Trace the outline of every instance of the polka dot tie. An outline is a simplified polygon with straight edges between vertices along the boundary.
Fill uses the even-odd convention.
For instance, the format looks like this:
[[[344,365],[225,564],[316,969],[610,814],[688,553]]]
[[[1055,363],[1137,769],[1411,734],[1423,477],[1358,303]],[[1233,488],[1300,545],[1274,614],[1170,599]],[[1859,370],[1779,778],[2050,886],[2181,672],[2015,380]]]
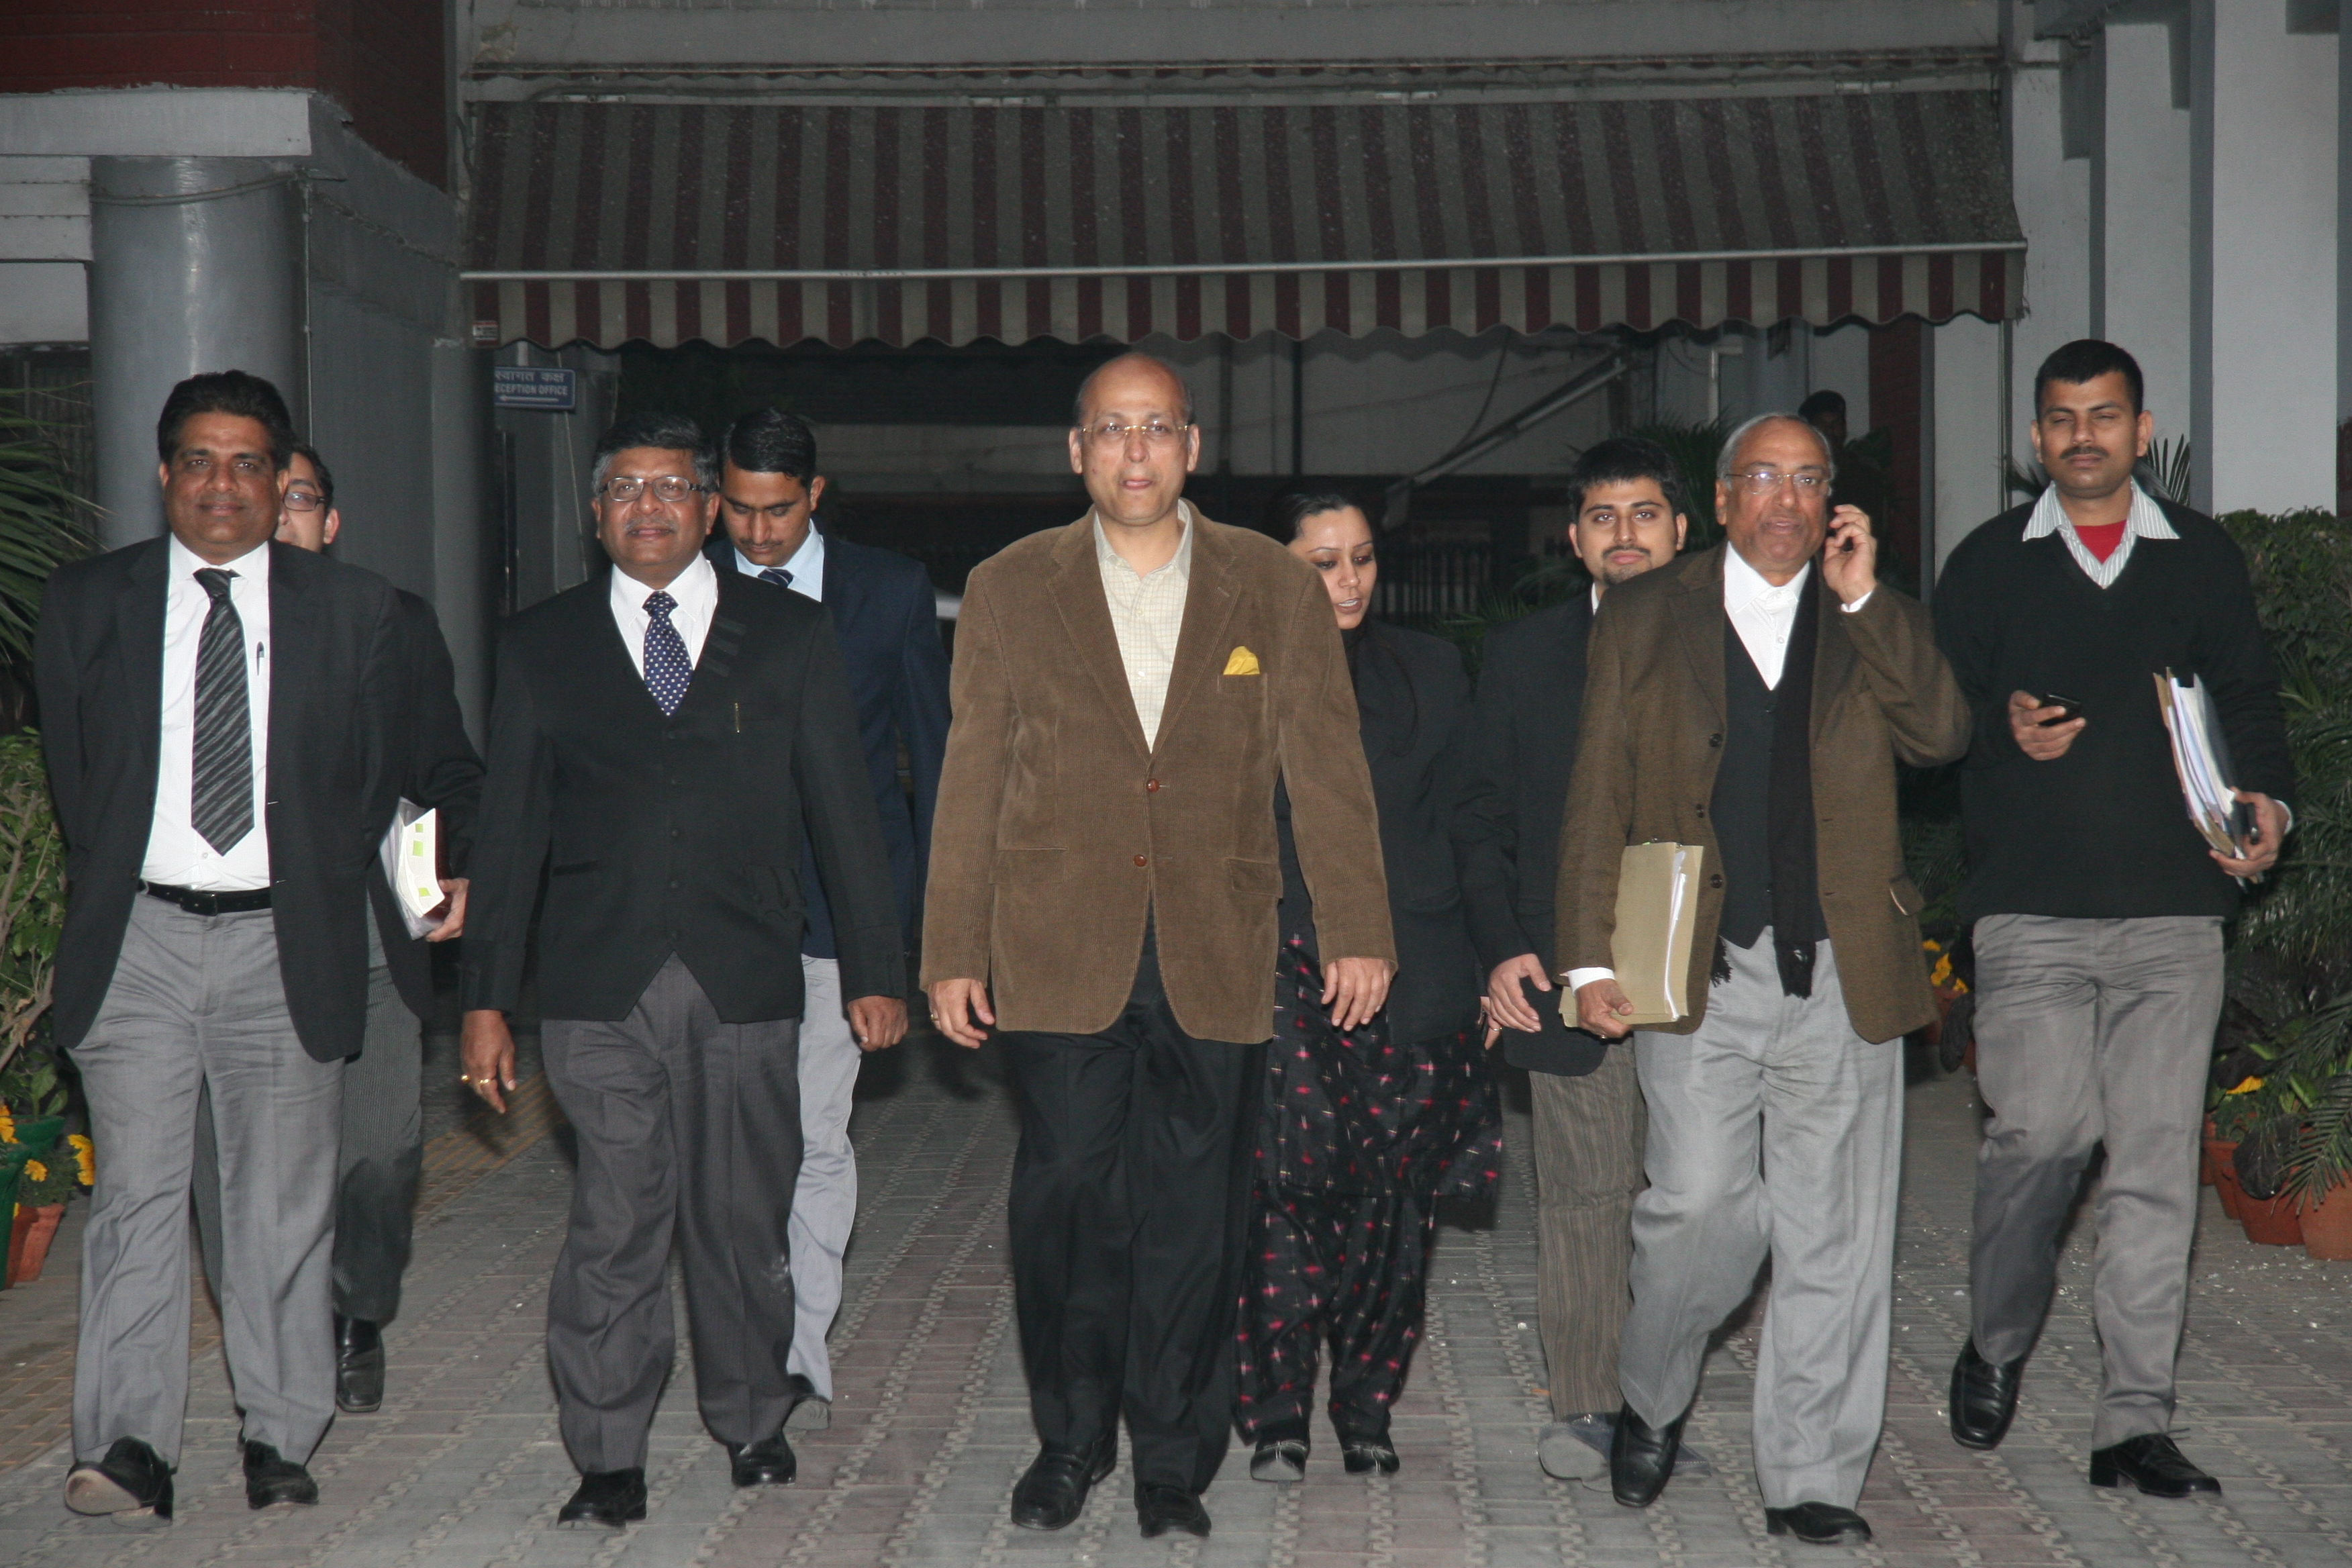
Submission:
[[[780,587],[789,588],[793,581],[793,574],[785,568],[767,568],[758,574],[761,580],[772,583]]]
[[[655,591],[644,601],[649,622],[645,639],[644,679],[648,690],[666,716],[673,716],[689,689],[694,670],[683,641],[670,618],[677,602],[665,591]]]

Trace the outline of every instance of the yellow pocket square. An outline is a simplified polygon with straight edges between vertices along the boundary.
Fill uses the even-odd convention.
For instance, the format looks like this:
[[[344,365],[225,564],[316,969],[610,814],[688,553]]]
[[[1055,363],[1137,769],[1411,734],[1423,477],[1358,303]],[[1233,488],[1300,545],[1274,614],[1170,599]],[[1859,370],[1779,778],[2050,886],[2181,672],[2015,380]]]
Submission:
[[[1253,652],[1244,646],[1236,646],[1232,651],[1223,672],[1226,676],[1256,676],[1261,674],[1260,665]]]

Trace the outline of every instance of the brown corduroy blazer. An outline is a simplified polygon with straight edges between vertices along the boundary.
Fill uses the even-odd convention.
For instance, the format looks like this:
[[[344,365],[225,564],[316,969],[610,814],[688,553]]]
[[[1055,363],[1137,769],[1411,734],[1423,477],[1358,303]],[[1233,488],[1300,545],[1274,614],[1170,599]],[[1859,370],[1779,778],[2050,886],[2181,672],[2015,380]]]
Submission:
[[[1723,898],[1719,859],[1708,814],[1726,729],[1726,616],[1722,600],[1724,545],[1679,559],[1606,594],[1589,646],[1580,746],[1564,815],[1558,889],[1559,972],[1610,965],[1620,862],[1625,846],[1658,839],[1706,846],[1708,856],[1686,985],[1692,1014],[1659,1032],[1691,1033],[1703,1018]],[[1932,635],[1927,608],[1882,583],[1860,613],[1847,614],[1824,592],[1814,664],[1811,730],[1819,893],[1850,1018],[1863,1038],[1881,1042],[1924,1026],[1935,1016],[1916,917],[1922,899],[1906,874],[1896,820],[1895,761],[1929,767],[1960,757],[1970,740],[1971,714]]]
[[[923,942],[923,980],[983,979],[1002,1029],[1094,1034],[1111,1026],[1129,996],[1150,910],[1166,992],[1178,1022],[1193,1037],[1252,1044],[1271,1036],[1281,875],[1272,804],[1277,775],[1287,782],[1298,856],[1315,900],[1320,948],[1327,955],[1394,959],[1377,817],[1345,656],[1328,596],[1311,569],[1265,535],[1207,521],[1197,511],[1186,603],[1157,745],[1147,748],[1127,681],[1097,567],[1092,517],[1019,541],[973,570],[959,616],[951,685],[952,719],[934,822]]]

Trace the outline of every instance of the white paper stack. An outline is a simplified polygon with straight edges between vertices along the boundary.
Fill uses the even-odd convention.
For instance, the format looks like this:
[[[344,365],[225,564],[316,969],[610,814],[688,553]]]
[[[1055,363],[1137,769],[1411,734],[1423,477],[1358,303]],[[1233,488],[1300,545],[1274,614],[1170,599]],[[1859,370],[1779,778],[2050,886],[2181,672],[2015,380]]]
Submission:
[[[2217,851],[2235,858],[2244,856],[2245,813],[2235,796],[2229,751],[2209,689],[2194,680],[2177,679],[2169,669],[2153,677],[2189,817],[2201,837]]]
[[[404,797],[399,802],[395,818],[380,848],[386,878],[403,911],[404,920],[412,939],[423,937],[439,925],[439,921],[425,918],[448,900],[440,886],[437,811],[422,809]]]

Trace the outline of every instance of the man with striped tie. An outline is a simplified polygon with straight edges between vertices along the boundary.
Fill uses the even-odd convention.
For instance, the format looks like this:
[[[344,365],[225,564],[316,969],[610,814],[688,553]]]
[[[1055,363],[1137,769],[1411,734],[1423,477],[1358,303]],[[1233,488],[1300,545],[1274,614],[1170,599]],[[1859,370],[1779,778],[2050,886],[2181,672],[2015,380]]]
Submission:
[[[867,1049],[891,1045],[905,1030],[900,921],[843,662],[823,605],[734,573],[717,573],[702,555],[716,505],[715,454],[693,420],[652,412],[624,418],[595,446],[593,510],[612,570],[512,618],[500,642],[464,961],[463,1071],[475,1092],[501,1111],[515,1066],[506,1013],[518,1004],[543,868],[547,887],[536,940],[544,1068],[580,1149],[569,1232],[549,1293],[549,1357],[566,1447],[584,1478],[558,1522],[616,1528],[646,1517],[647,1434],[674,1349],[666,1267],[674,1239],[683,1255],[700,1413],[741,1487],[791,1482],[796,1464],[783,1428],[794,1397],[788,1363],[796,1319],[788,1221],[803,1146],[797,1072],[805,837],[829,897],[849,1031]]]
[[[59,569],[47,585],[36,655],[44,746],[68,855],[68,903],[57,958],[55,1037],[75,1058],[89,1109],[100,1176],[84,1240],[68,1508],[147,1524],[169,1521],[188,1391],[190,1181],[200,1093],[208,1088],[218,1145],[223,1344],[242,1421],[241,1451],[249,1505],[316,1502],[319,1489],[304,1467],[335,1412],[330,1291],[342,1063],[361,1049],[368,983],[367,878],[397,796],[406,669],[402,610],[394,589],[373,574],[274,542],[294,442],[283,398],[267,381],[233,369],[184,380],[167,398],[157,432],[166,535]]]

